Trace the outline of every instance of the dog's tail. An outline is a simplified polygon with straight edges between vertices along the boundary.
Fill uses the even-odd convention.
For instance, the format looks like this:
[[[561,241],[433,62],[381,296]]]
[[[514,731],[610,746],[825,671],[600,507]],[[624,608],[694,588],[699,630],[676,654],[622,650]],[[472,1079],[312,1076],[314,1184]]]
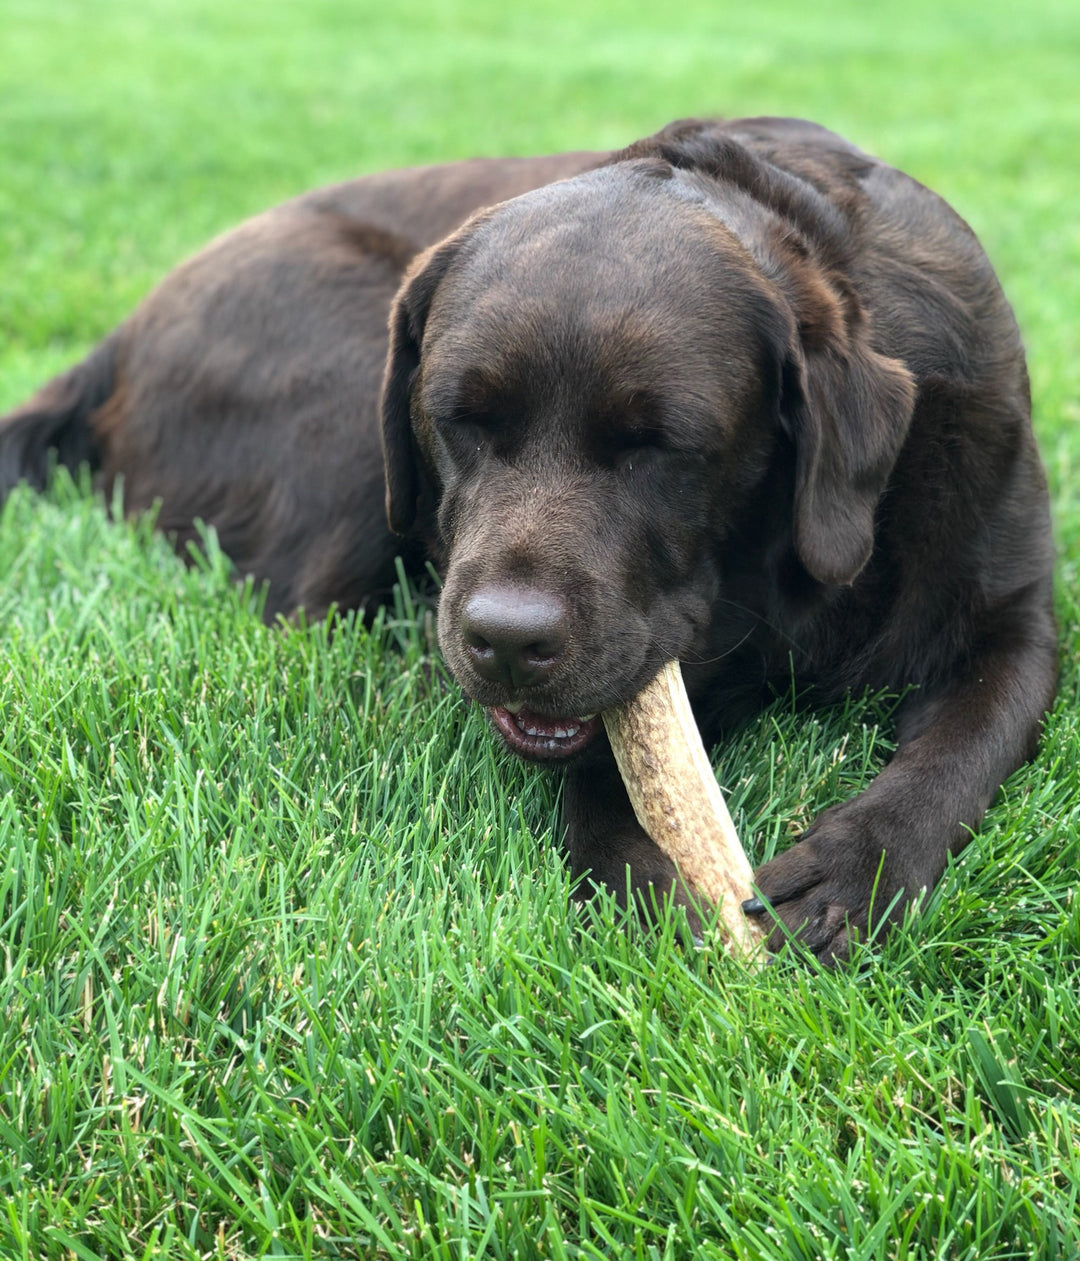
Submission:
[[[100,465],[100,450],[89,422],[90,415],[110,398],[116,388],[118,334],[114,332],[91,351],[85,359],[45,384],[27,401],[0,419],[0,503],[19,482],[25,482],[38,490],[44,489],[50,467],[50,453],[55,452],[56,463],[74,471],[85,462],[94,470]]]

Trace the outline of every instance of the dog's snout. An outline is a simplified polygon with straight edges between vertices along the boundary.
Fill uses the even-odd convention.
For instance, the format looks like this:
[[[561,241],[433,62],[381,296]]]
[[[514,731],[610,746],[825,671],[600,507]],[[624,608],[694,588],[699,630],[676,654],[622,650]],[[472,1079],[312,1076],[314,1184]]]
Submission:
[[[474,592],[463,605],[460,624],[463,641],[475,669],[486,679],[520,688],[541,683],[560,660],[569,639],[569,617],[565,604],[558,597],[538,589],[489,585]]]

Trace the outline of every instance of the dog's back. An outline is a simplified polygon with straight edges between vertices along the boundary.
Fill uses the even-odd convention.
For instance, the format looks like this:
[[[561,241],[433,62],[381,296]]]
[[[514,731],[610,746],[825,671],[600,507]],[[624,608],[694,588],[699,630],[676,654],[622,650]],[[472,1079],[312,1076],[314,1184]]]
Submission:
[[[481,159],[374,174],[305,194],[219,237],[168,275],[132,315],[72,369],[54,379],[0,422],[0,495],[22,480],[41,490],[52,458],[71,469],[89,463],[106,491],[122,476],[125,508],[135,513],[159,504],[159,524],[183,551],[199,519],[212,524],[239,571],[270,582],[267,618],[303,605],[316,617],[331,604],[352,608],[393,582],[395,556],[403,546],[386,528],[376,409],[386,347],[388,307],[409,261],[482,207],[600,164],[607,154],[573,153],[532,159]]]

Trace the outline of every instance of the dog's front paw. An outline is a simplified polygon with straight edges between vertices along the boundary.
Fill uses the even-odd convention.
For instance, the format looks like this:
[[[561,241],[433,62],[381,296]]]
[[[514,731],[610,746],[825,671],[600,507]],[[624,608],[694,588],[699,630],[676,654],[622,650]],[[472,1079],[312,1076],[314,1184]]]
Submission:
[[[829,968],[848,959],[852,943],[891,925],[902,916],[904,907],[920,894],[923,886],[935,882],[928,871],[925,880],[912,880],[910,866],[897,851],[902,841],[894,839],[892,846],[881,835],[871,814],[847,806],[825,814],[791,848],[756,870],[754,883],[761,896],[744,905],[748,915],[771,916],[773,925],[767,944],[770,951],[779,952],[791,937]]]

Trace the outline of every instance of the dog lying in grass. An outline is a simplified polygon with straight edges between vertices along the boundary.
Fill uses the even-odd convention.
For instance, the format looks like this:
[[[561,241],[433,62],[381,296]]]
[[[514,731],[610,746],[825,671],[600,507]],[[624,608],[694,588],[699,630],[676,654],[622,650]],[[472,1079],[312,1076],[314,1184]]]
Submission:
[[[160,504],[159,525],[185,547],[197,517],[212,524],[239,570],[270,581],[267,614],[369,606],[393,581],[395,555],[443,571],[438,638],[452,673],[515,754],[565,767],[565,843],[582,891],[603,883],[620,898],[687,897],[673,866],[636,823],[598,715],[633,696],[667,660],[680,659],[705,738],[711,741],[792,679],[824,702],[863,688],[903,690],[894,758],[862,794],[824,813],[790,849],[759,869],[749,910],[830,964],[879,921],[893,922],[966,843],[1005,776],[1030,756],[1057,682],[1047,492],[1032,433],[1024,352],[1010,308],[973,233],[937,195],[822,128],[792,119],[676,123],[620,152],[470,162],[374,175],[305,195],[239,226],[177,269],[85,359],[0,422],[0,482],[43,484],[51,451],[69,467],[88,461],[106,489],[120,476],[128,511]]]

